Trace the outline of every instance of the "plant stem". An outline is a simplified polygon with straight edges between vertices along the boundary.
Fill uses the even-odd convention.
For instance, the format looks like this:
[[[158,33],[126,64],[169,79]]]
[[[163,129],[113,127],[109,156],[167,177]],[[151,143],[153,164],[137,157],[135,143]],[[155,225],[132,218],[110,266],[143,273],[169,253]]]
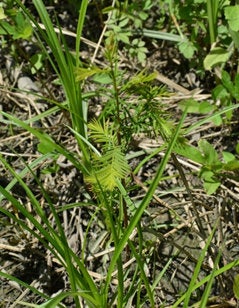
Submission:
[[[218,12],[219,0],[207,0],[207,11],[209,27],[210,39],[211,46],[216,40],[217,34],[217,18]]]

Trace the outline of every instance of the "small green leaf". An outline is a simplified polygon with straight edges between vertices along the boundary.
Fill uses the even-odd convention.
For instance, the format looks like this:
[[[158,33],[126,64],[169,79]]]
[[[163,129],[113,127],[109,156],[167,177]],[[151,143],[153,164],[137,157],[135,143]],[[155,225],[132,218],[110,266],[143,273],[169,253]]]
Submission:
[[[0,9],[0,20],[5,19],[7,17],[4,12],[4,10],[1,6]]]
[[[226,63],[228,60],[230,56],[230,54],[227,50],[220,47],[214,47],[210,52],[205,58],[203,64],[204,62],[204,66],[205,70],[210,70],[217,65],[221,64],[222,63]]]
[[[103,69],[98,68],[98,67],[95,66],[90,68],[85,68],[81,67],[77,69],[76,74],[76,81],[81,81],[96,74],[108,73],[107,72],[107,71]]]
[[[216,192],[216,191],[219,187],[221,184],[215,177],[215,176],[214,172],[207,170],[202,170],[202,171],[201,175],[200,175],[203,180],[203,184],[204,188],[208,195],[210,195]]]
[[[34,74],[38,72],[43,66],[43,61],[45,57],[43,53],[38,53],[34,54],[30,59],[31,65],[32,66],[31,69],[31,73]]]
[[[215,108],[213,105],[206,101],[202,102],[198,102],[192,98],[191,99],[184,101],[183,101],[179,103],[179,107],[183,110],[185,110],[185,108],[189,108],[187,110],[188,113],[195,113],[206,114],[214,110]]]
[[[137,55],[137,57],[140,63],[144,63],[146,59],[146,54],[147,50],[145,47],[145,50],[138,50]]]
[[[179,102],[179,107],[181,110],[185,110],[187,107],[187,112],[190,113],[199,113],[199,102],[195,100],[192,98],[190,98],[190,99]]]
[[[216,151],[212,145],[207,141],[203,139],[201,139],[198,144],[199,148],[201,151],[205,159],[205,165],[209,165],[210,166],[215,165],[219,163],[220,165],[220,162],[218,158],[218,155]]]
[[[236,151],[238,155],[239,153],[239,142],[236,146]]]
[[[220,126],[223,122],[223,120],[221,116],[219,115],[215,117],[212,119],[212,121],[216,126]]]
[[[232,161],[235,160],[235,157],[232,153],[224,151],[222,152],[223,158],[223,160],[227,163]]]
[[[238,274],[234,277],[233,288],[234,295],[239,301],[239,274]]]
[[[142,11],[138,13],[140,14],[139,15],[140,19],[145,20],[148,18],[148,14]]]
[[[228,171],[234,171],[239,169],[239,160],[235,159],[231,161],[230,161],[226,164],[224,165],[224,169]]]
[[[93,78],[94,82],[96,82],[102,84],[112,84],[112,79],[108,73],[97,73]]]
[[[121,28],[125,27],[128,23],[129,22],[129,18],[123,18],[119,23],[119,27]]]
[[[38,151],[43,154],[46,154],[54,151],[55,149],[55,147],[53,141],[50,136],[44,133],[43,133],[39,139],[40,141],[37,147]]]
[[[21,33],[21,37],[19,38],[25,39],[29,39],[31,37],[32,33],[32,26],[30,24],[26,24]]]
[[[239,13],[239,5],[235,5],[233,6],[229,6],[225,7],[225,17],[228,21],[228,23],[230,27],[233,31],[239,31],[239,17],[238,19]]]
[[[202,164],[206,163],[205,162],[205,160],[203,156],[199,150],[195,147],[191,145],[187,144],[183,144],[177,143],[175,146],[175,151],[176,153],[185,157],[192,160],[192,161]]]
[[[178,44],[180,52],[184,55],[185,58],[190,59],[193,57],[194,53],[197,49],[192,42],[191,42],[187,40],[185,41],[183,41]]]
[[[234,87],[233,83],[231,79],[231,77],[228,72],[227,72],[223,70],[221,76],[222,74],[222,78],[221,79],[224,86],[229,92],[230,94],[234,96]]]
[[[130,44],[129,38],[131,34],[130,32],[120,32],[122,33],[117,33],[117,39],[121,41],[126,44]]]
[[[225,87],[221,84],[217,86],[213,89],[212,94],[212,96],[215,101],[219,99],[222,100],[229,99],[230,97],[229,93],[228,92]]]
[[[18,12],[15,18],[16,25],[15,28],[15,32],[13,35],[13,39],[28,39],[31,37],[32,33],[32,27],[29,21],[26,19],[25,18],[21,12]]]
[[[204,102],[199,103],[199,113],[203,114],[207,114],[215,109],[215,106],[211,104],[211,103],[207,101],[202,101]]]
[[[14,35],[16,32],[15,27],[10,25],[8,22],[4,21],[1,22],[0,33],[1,35],[5,35],[7,34]]]
[[[233,30],[229,28],[229,32],[232,38],[236,48],[239,49],[239,32],[237,31],[233,31]]]
[[[203,185],[205,190],[208,195],[210,195],[216,192],[219,187],[220,187],[221,183],[219,182],[214,182],[212,183],[206,182],[205,181]]]

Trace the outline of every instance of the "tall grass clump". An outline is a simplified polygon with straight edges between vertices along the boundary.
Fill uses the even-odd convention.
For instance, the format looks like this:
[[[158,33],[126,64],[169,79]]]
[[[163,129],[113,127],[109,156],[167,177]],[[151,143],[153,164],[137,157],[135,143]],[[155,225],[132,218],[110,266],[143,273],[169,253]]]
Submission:
[[[24,7],[20,1],[16,1],[21,8],[22,8],[34,25],[36,35],[41,48],[43,49],[48,57],[48,59],[57,75],[63,87],[67,103],[67,108],[71,117],[72,128],[81,135],[83,139],[87,139],[87,132],[86,128],[87,122],[87,105],[82,96],[81,83],[75,79],[75,71],[81,66],[80,55],[80,50],[81,36],[88,4],[88,1],[83,0],[79,12],[75,48],[75,56],[74,58],[68,47],[63,34],[61,33],[59,37],[55,31],[54,27],[43,2],[36,0],[33,3],[39,15],[43,27],[41,27],[33,15]],[[87,152],[87,148],[82,140],[76,136],[78,142],[85,161],[87,162],[89,158]],[[50,48],[50,52],[46,49]]]

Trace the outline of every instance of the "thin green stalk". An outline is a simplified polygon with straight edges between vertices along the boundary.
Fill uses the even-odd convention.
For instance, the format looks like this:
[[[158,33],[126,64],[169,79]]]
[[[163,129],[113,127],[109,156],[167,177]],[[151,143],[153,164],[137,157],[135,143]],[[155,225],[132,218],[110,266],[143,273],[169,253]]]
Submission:
[[[115,225],[116,218],[115,220],[112,214],[113,212],[112,207],[109,203],[109,199],[101,188],[100,183],[98,183],[101,190],[102,203],[103,203],[106,209],[107,213],[107,218],[109,221],[115,247],[117,247],[118,246],[119,238],[117,231],[117,224]],[[123,295],[124,291],[123,276],[123,265],[121,255],[117,260],[118,279],[117,294],[117,307],[123,307]],[[108,294],[104,292],[105,304],[106,306],[107,300],[107,296]],[[111,279],[110,275],[109,279]],[[108,277],[108,273],[107,276]]]
[[[207,12],[209,27],[210,41],[212,45],[216,40],[217,36],[217,20],[218,14],[219,0],[207,0]]]
[[[80,49],[81,37],[84,24],[86,13],[88,5],[89,0],[82,0],[82,1],[79,13],[77,29],[76,42],[75,46],[76,56],[76,70],[79,68],[80,64]]]
[[[204,292],[201,299],[200,304],[200,308],[206,308],[208,303],[208,299],[210,295],[210,293],[215,276],[216,269],[218,266],[221,256],[221,252],[219,252],[214,263],[214,266],[212,272],[210,276],[210,280],[208,282]]]
[[[137,262],[138,267],[139,265],[141,279],[141,283],[144,282],[145,290],[146,288],[147,293],[150,303],[150,307],[153,308],[155,307],[153,295],[153,291],[150,286],[149,283],[149,282],[144,270],[144,263],[140,254],[137,253],[135,248],[132,242],[129,239],[128,243],[133,254]],[[138,294],[142,295],[140,288],[138,291]],[[139,307],[138,305],[137,307]]]

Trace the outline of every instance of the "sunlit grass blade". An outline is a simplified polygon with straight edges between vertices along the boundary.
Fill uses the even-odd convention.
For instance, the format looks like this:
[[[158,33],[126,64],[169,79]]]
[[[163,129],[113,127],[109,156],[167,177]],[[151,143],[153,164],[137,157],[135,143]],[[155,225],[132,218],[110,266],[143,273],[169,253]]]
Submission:
[[[148,279],[146,276],[144,268],[144,264],[142,258],[141,260],[141,256],[137,253],[135,248],[132,242],[129,239],[128,243],[131,250],[136,260],[137,264],[138,265],[140,270],[140,274],[146,290],[148,298],[150,302],[150,307],[153,308],[155,307],[154,299],[153,295],[153,291],[150,286]],[[139,289],[138,291],[140,293],[141,293]]]
[[[216,223],[214,227],[205,244],[205,246],[202,250],[197,263],[192,277],[188,288],[185,295],[185,298],[183,307],[185,308],[189,307],[189,303],[191,295],[194,289],[194,286],[196,282],[198,279],[200,271],[202,265],[209,247],[214,235],[218,223]]]
[[[206,123],[210,122],[214,119],[223,114],[227,113],[229,111],[239,108],[239,104],[236,104],[228,107],[226,107],[219,111],[214,113],[213,114],[206,117],[201,120],[198,121],[194,124],[193,124],[186,129],[185,132],[187,134],[199,127],[203,124]]]
[[[182,41],[182,37],[181,36],[176,34],[170,33],[160,31],[144,29],[143,28],[142,32],[144,36],[157,39],[166,40],[173,42],[177,42],[177,43]]]
[[[74,166],[79,170],[80,170],[85,174],[89,173],[84,164],[81,164],[79,158],[78,158],[55,142],[54,141],[50,136],[32,127],[24,122],[13,116],[4,112],[1,112],[2,115],[10,120],[10,122],[4,121],[6,120],[0,120],[6,124],[10,124],[22,127],[34,135],[39,141],[44,143],[49,149],[49,152],[53,152],[56,151],[64,156],[70,161],[71,161]]]
[[[49,298],[49,296],[48,296],[42,292],[40,292],[40,291],[29,284],[17,278],[16,277],[9,274],[5,272],[0,271],[0,277],[2,277],[11,281],[13,281],[17,283],[19,285],[29,290],[35,294],[38,295],[44,299],[48,300]]]
[[[235,260],[235,261],[229,263],[221,268],[217,269],[214,274],[214,277],[216,277],[223,274],[224,273],[230,270],[239,266],[239,260]],[[204,278],[200,281],[195,284],[192,290],[193,291],[197,290],[199,288],[208,282],[211,278],[211,274]],[[173,308],[179,307],[179,306],[185,298],[186,297],[186,293],[184,293],[174,304],[172,307]]]
[[[214,267],[210,276],[210,278],[203,293],[200,303],[200,307],[202,308],[207,307],[207,303],[210,295],[210,293],[215,276],[217,266],[218,266],[221,257],[221,253],[220,251],[217,255],[216,260],[214,262]]]

